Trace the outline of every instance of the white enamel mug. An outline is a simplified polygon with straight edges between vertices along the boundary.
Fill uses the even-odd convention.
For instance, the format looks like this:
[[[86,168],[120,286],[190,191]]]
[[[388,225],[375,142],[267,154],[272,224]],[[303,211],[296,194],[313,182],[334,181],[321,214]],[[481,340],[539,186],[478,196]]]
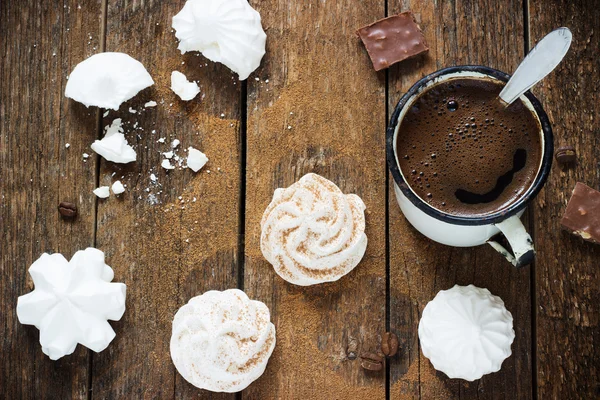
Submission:
[[[535,252],[531,238],[520,220],[526,206],[537,194],[545,183],[551,167],[553,151],[553,137],[549,120],[539,101],[528,91],[520,99],[539,121],[542,150],[540,167],[532,185],[518,200],[503,209],[481,216],[458,216],[449,214],[434,208],[416,194],[409,186],[401,170],[396,150],[397,137],[402,134],[399,128],[406,113],[425,88],[451,78],[470,78],[489,79],[504,82],[508,81],[509,75],[489,67],[477,66],[458,66],[443,69],[426,76],[415,84],[399,101],[391,117],[386,136],[387,161],[394,180],[394,190],[401,209],[408,221],[422,234],[435,241],[446,245],[458,247],[470,247],[488,243],[514,265],[520,267],[531,263],[534,259]],[[510,245],[512,252],[490,238],[500,233],[505,236]]]

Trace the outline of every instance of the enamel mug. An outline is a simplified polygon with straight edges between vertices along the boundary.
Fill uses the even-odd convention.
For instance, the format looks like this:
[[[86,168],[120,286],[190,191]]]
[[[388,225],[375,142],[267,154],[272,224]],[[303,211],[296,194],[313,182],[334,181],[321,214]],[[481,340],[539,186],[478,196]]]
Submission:
[[[542,150],[540,167],[531,186],[519,199],[500,210],[481,216],[460,216],[448,214],[433,207],[419,197],[410,187],[401,170],[396,150],[397,136],[402,134],[399,128],[404,116],[423,90],[430,86],[451,78],[464,78],[489,79],[504,82],[508,81],[510,75],[491,68],[480,66],[457,66],[443,69],[426,76],[415,84],[399,101],[392,115],[386,134],[386,145],[388,165],[394,180],[394,189],[397,200],[403,213],[409,222],[422,234],[435,241],[446,245],[458,247],[470,247],[488,243],[514,265],[520,267],[531,263],[534,259],[535,252],[531,238],[520,220],[526,206],[539,192],[544,184],[551,168],[553,151],[553,137],[549,120],[540,103],[529,91],[520,97],[523,102],[532,112],[539,122]],[[505,236],[512,249],[507,249],[491,238],[500,233]]]

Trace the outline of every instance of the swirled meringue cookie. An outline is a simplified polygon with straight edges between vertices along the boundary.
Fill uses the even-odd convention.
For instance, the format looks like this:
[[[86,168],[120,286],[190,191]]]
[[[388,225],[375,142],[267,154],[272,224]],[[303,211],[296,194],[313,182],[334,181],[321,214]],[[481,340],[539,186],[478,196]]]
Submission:
[[[515,336],[512,316],[500,298],[491,294],[489,290],[476,287],[472,285],[466,286],[455,285],[452,289],[440,291],[425,307],[419,325],[418,332],[423,354],[428,358],[436,369],[443,372],[450,378],[459,378],[471,381],[481,378],[483,375],[499,371],[503,361],[511,355],[511,345]]]
[[[260,14],[250,6],[246,0],[188,0],[181,11],[173,17],[172,26],[176,31],[176,36],[180,41],[178,48],[182,53],[190,51],[200,51],[204,56],[212,61],[222,63],[238,74],[240,80],[245,80],[253,71],[257,69],[265,52],[266,35],[262,27]]]
[[[270,321],[270,314],[266,305],[262,302],[250,300],[244,292],[237,289],[222,291],[209,291],[192,299],[185,305],[179,309],[174,318],[170,349],[172,359],[177,370],[185,379],[196,387],[216,392],[237,392],[243,390],[263,374],[276,342],[274,325]]]
[[[290,283],[303,286],[335,281],[350,272],[360,261],[365,253],[367,242],[364,212],[366,207],[360,197],[354,194],[345,195],[334,183],[316,174],[309,173],[288,188],[275,190],[273,199],[265,211],[261,223],[261,249],[264,256],[273,266],[278,275]]]

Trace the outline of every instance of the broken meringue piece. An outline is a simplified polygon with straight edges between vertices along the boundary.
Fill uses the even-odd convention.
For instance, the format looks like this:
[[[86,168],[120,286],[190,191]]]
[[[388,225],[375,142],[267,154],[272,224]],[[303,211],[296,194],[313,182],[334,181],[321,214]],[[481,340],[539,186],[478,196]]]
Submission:
[[[273,266],[278,275],[290,283],[305,286],[337,280],[351,271],[361,260],[366,250],[367,240],[365,233],[365,204],[356,194],[345,194],[332,182],[316,174],[309,173],[288,188],[275,190],[273,199],[265,211],[261,223],[261,250],[264,256]]]
[[[179,96],[181,100],[186,101],[192,100],[200,91],[197,83],[188,81],[185,75],[178,71],[173,71],[171,75],[171,88],[173,92]]]
[[[237,392],[243,390],[264,373],[266,366],[276,344],[275,327],[270,321],[270,312],[266,305],[259,301],[250,300],[243,291],[236,289],[222,291],[209,291],[192,299],[177,311],[174,318],[170,349],[171,356],[176,369],[185,379],[196,387],[216,392]]]
[[[176,168],[170,163],[169,159],[163,159],[161,163],[162,168],[166,169],[167,170],[171,170]]]
[[[96,352],[104,350],[115,337],[115,332],[106,320],[119,321],[125,312],[126,284],[120,283],[111,283],[114,276],[113,270],[105,264],[104,253],[94,248],[78,251],[69,262],[60,253],[50,254],[45,253],[30,266],[29,271],[35,286],[33,291],[18,298],[17,307],[17,316],[21,324],[36,326],[40,332],[40,343],[44,354],[55,360],[73,353],[78,343]]]
[[[246,0],[188,0],[180,12],[173,17],[172,26],[176,31],[176,36],[180,41],[178,48],[183,53],[190,51],[200,51],[204,56],[212,61],[222,63],[238,74],[240,80],[245,80],[253,71],[257,69],[265,52],[266,35],[261,25],[260,14],[250,6]]]
[[[79,63],[70,74],[65,91],[65,96],[88,106],[94,106],[118,110],[121,104],[133,97],[142,90],[154,84],[153,80],[141,63],[125,53],[106,52],[94,55]]]
[[[105,127],[106,132],[104,138],[100,140],[96,140],[91,146],[92,150],[93,150],[107,160],[117,163],[128,163],[136,160],[136,152],[128,143],[124,135],[120,118],[116,118],[110,126]]]
[[[121,194],[125,192],[125,188],[123,184],[119,181],[117,180],[112,184],[111,189],[114,194],[117,195]]]
[[[92,192],[98,197],[104,199],[104,198],[108,198],[110,195],[110,193],[109,186],[102,186],[97,188]]]
[[[200,151],[190,146],[188,149],[187,166],[195,172],[197,172],[209,161],[206,155]]]
[[[144,106],[146,108],[156,107],[157,105],[158,104],[154,101],[149,101],[145,103]]]
[[[499,371],[503,361],[511,355],[511,345],[515,336],[512,316],[500,298],[491,294],[489,290],[476,287],[472,285],[466,286],[455,285],[452,289],[440,291],[424,308],[418,330],[423,355],[429,358],[435,369],[443,372],[450,378],[458,378],[472,381],[480,378],[486,374]]]

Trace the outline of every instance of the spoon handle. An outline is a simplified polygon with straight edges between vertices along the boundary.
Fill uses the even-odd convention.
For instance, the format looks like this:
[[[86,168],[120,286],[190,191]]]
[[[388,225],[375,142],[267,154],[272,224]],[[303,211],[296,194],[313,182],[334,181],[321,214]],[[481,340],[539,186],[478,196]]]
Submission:
[[[521,63],[499,95],[500,99],[508,105],[517,99],[525,92],[554,70],[566,54],[570,46],[572,39],[571,31],[565,27],[561,27],[551,32],[538,42]]]

